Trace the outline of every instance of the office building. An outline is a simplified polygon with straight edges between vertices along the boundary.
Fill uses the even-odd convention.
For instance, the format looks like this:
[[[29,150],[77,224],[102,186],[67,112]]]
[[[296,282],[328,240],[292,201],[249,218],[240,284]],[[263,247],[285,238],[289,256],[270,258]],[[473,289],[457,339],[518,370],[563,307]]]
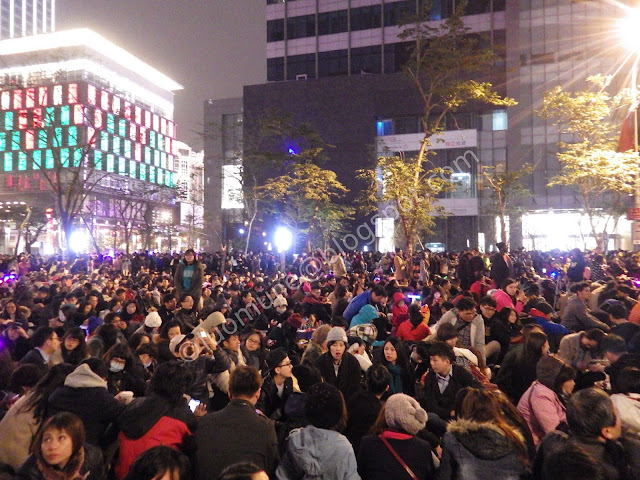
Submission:
[[[44,33],[50,33],[55,31],[55,0],[1,0],[0,5],[0,40]]]

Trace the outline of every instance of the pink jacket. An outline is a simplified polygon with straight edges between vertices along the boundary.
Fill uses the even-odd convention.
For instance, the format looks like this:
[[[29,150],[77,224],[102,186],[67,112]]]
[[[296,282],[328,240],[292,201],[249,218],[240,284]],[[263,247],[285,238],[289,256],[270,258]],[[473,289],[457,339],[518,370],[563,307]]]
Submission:
[[[502,290],[498,289],[493,292],[492,297],[496,302],[496,311],[499,312],[505,307],[509,307],[514,310],[519,314],[522,312],[523,306],[522,302],[517,301],[515,307],[512,300],[507,293]]]
[[[566,410],[555,392],[544,385],[536,381],[529,388],[522,396],[517,406],[518,411],[522,414],[528,425],[533,437],[534,442],[537,447],[545,434],[555,429],[561,422],[566,421]]]

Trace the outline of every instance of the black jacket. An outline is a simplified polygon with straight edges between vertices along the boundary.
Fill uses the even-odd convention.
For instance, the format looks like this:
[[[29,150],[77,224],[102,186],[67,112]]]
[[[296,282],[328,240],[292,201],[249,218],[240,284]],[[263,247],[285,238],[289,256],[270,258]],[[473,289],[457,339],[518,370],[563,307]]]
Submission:
[[[293,378],[288,378],[285,380],[282,398],[278,396],[278,389],[273,379],[270,375],[266,377],[262,386],[260,398],[256,405],[256,408],[263,412],[265,416],[273,419],[283,421],[287,419],[284,411],[284,406],[293,390]]]
[[[48,371],[48,366],[39,350],[33,348],[20,360],[19,364],[21,365],[28,364],[32,364],[37,366],[41,368],[44,372]]]
[[[228,405],[220,411],[208,414],[199,420],[195,438],[196,449],[195,474],[195,480],[216,480],[223,469],[232,464],[249,461],[254,463],[266,471],[272,477],[278,460],[277,439],[273,422],[255,412],[255,407],[248,401],[233,398]]]
[[[422,391],[421,405],[426,411],[435,413],[445,421],[451,418],[451,412],[455,410],[455,399],[459,390],[466,387],[477,386],[471,374],[461,366],[454,364],[452,367],[452,375],[445,390],[441,394],[438,386],[438,382],[434,371],[430,369],[424,378],[424,383]]]
[[[334,367],[334,361],[330,351],[323,354],[318,360],[316,365],[325,381],[337,387],[343,394],[345,400],[349,398],[360,389],[361,375],[361,368],[357,359],[349,353],[345,352],[338,370],[338,374],[336,378]]]
[[[409,475],[403,467],[396,459],[378,436],[370,435],[363,438],[359,449],[358,462],[358,470],[363,480],[409,479]],[[431,445],[426,441],[414,436],[406,439],[387,438],[388,442],[401,458],[411,469],[419,480],[429,480],[435,477],[435,470],[431,454]]]
[[[352,445],[355,453],[359,451],[360,444],[362,437],[366,435],[375,423],[382,406],[382,402],[373,394],[366,390],[361,390],[353,395],[347,403],[348,419],[347,425],[344,434]]]

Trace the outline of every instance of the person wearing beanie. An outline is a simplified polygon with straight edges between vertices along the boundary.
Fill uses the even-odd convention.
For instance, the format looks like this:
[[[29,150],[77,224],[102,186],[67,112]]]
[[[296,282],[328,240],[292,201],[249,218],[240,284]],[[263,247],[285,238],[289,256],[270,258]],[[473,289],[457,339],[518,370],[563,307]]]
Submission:
[[[539,360],[536,366],[537,379],[525,392],[518,403],[517,408],[524,418],[532,434],[535,446],[537,447],[545,435],[556,428],[559,424],[566,421],[566,410],[565,406],[566,400],[573,391],[575,384],[576,370],[561,359],[552,355],[546,355]]]
[[[316,366],[320,371],[325,382],[336,386],[343,394],[347,399],[360,389],[361,371],[360,364],[356,358],[346,351],[348,342],[346,332],[341,327],[333,327],[329,332],[327,336],[327,341],[328,351],[321,356],[317,361]]]
[[[430,443],[415,435],[426,427],[427,413],[414,398],[404,394],[395,394],[390,396],[385,404],[376,430],[381,432],[377,435],[370,435],[363,438],[360,446],[358,458],[359,472],[363,480],[380,480],[394,478],[407,478],[408,474],[404,467],[394,456],[391,449],[404,461],[418,479],[430,479],[434,477],[435,471]]]
[[[276,477],[280,480],[286,480],[298,478],[313,478],[319,480],[360,480],[353,448],[346,438],[340,432],[346,420],[346,409],[341,392],[333,385],[326,383],[319,383],[312,386],[309,390],[305,410],[310,425],[303,428],[292,431],[288,438],[286,450],[276,472]]]
[[[263,383],[260,397],[255,407],[261,411],[264,415],[274,420],[286,420],[284,412],[284,407],[289,397],[294,390],[293,365],[285,350],[278,348],[271,351],[267,358],[267,364],[269,368],[269,372]]]

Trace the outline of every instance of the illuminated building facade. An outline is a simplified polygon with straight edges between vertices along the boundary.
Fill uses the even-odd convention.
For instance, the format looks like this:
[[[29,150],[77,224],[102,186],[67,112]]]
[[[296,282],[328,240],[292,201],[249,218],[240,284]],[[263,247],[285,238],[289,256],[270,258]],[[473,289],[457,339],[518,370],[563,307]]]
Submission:
[[[55,29],[55,0],[0,0],[0,40],[44,33],[52,33]]]
[[[182,86],[90,30],[80,29],[32,37],[0,41],[0,199],[19,196],[21,200],[38,207],[56,206],[51,182],[59,176],[71,177],[79,171],[85,181],[80,184],[89,190],[81,212],[89,216],[102,245],[119,249],[123,241],[113,227],[119,223],[150,225],[148,210],[175,202],[176,126],[173,121],[173,92]],[[142,247],[142,235],[132,245]]]

